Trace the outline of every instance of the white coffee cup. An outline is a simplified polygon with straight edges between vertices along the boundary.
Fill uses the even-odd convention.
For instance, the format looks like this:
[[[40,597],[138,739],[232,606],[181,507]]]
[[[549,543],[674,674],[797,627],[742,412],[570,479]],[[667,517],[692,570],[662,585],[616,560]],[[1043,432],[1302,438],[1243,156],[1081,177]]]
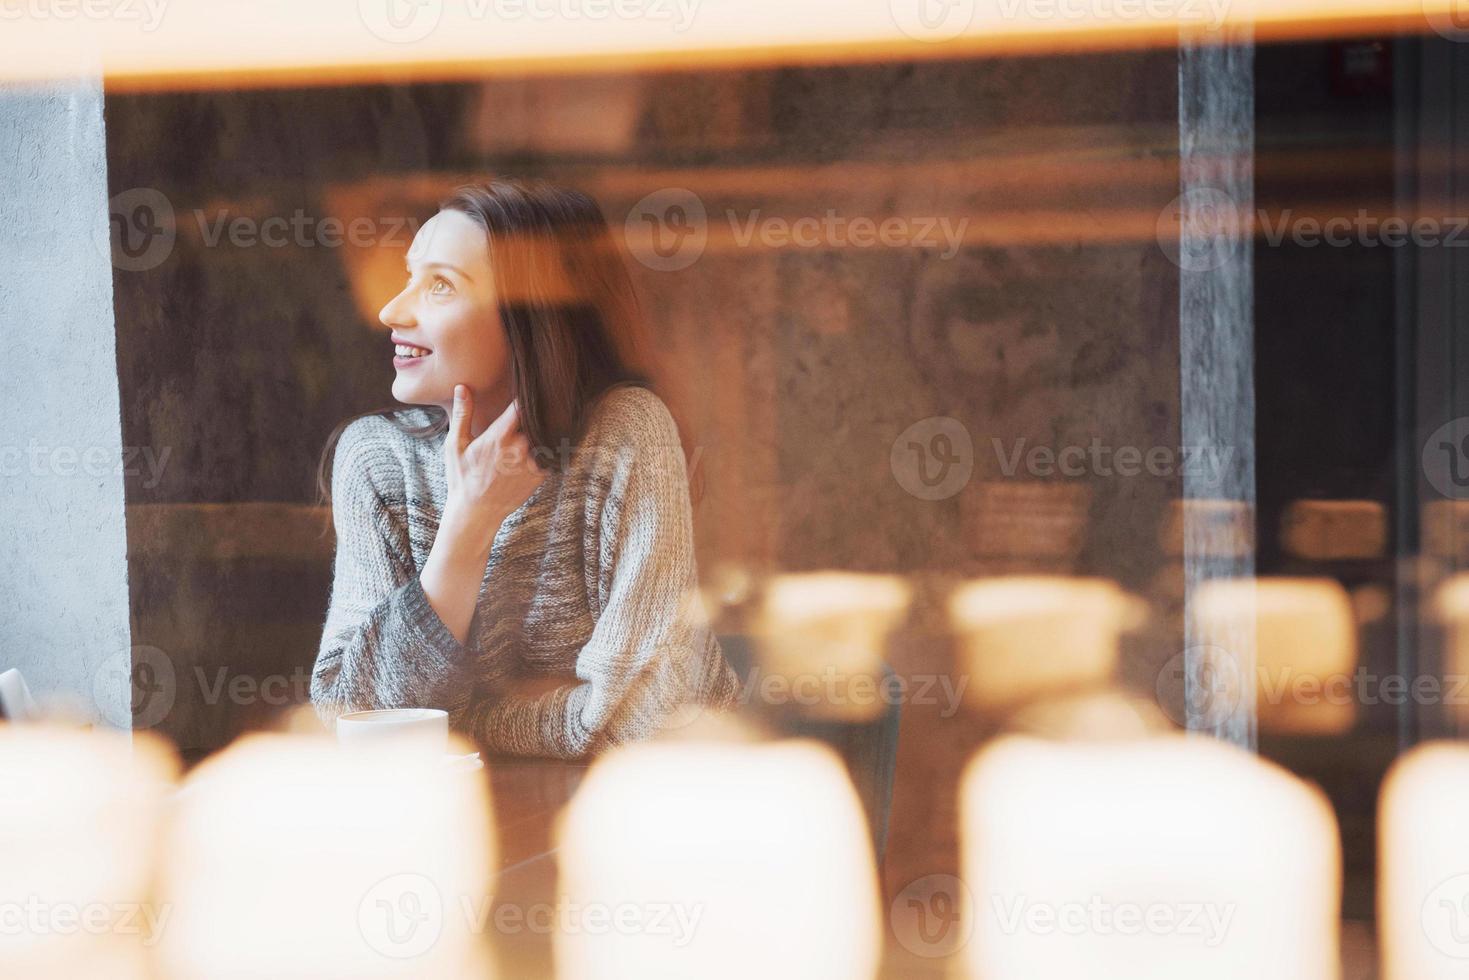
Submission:
[[[339,715],[336,721],[336,731],[339,743],[349,750],[381,751],[431,758],[444,757],[448,747],[448,714],[445,710],[429,708],[400,708],[349,712]]]

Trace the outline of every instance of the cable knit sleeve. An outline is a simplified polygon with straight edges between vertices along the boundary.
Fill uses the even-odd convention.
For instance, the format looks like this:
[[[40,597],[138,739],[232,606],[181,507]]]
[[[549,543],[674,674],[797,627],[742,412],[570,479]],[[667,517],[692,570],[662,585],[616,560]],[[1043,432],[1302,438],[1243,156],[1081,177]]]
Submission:
[[[473,665],[476,654],[457,641],[430,604],[422,588],[409,546],[406,507],[397,460],[383,440],[386,419],[370,416],[349,424],[336,447],[332,477],[333,517],[336,536],[333,582],[323,636],[311,678],[311,698],[320,718],[329,723],[341,712],[400,707],[441,707],[452,710],[467,699],[466,665]]]
[[[662,401],[644,389],[620,389],[608,395],[576,456],[576,479],[586,482],[585,562],[594,570],[591,601],[598,611],[592,633],[576,657],[576,681],[536,696],[507,693],[467,707],[460,722],[489,751],[576,759],[611,745],[655,735],[682,708],[691,704],[724,706],[733,701],[737,683],[712,634],[691,615],[689,603],[698,592],[687,472],[676,426]]]

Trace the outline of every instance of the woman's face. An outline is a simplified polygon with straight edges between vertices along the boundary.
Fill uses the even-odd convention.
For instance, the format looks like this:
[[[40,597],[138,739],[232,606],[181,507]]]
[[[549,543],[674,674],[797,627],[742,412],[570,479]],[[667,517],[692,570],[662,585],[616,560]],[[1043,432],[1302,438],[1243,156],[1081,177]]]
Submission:
[[[440,211],[420,228],[407,255],[408,284],[380,312],[380,321],[392,330],[396,376],[392,388],[393,397],[402,403],[451,407],[455,384],[466,384],[473,392],[477,409],[490,403],[508,401],[508,349],[498,314],[485,231],[461,211]]]

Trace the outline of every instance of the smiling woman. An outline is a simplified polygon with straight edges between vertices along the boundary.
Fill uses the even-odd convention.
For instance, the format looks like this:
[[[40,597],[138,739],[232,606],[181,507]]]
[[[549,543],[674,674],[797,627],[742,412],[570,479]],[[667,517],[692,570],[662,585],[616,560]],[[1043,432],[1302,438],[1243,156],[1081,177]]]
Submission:
[[[712,635],[692,611],[697,589],[688,473],[682,435],[672,413],[651,387],[631,286],[597,203],[584,194],[543,183],[496,180],[458,188],[419,231],[409,252],[407,285],[380,312],[394,343],[394,398],[408,406],[353,419],[339,430],[324,455],[323,490],[329,487],[338,541],[330,606],[312,681],[312,699],[324,720],[351,709],[446,707],[453,726],[492,751],[571,758],[656,733],[684,704],[726,706],[734,699],[735,679]]]

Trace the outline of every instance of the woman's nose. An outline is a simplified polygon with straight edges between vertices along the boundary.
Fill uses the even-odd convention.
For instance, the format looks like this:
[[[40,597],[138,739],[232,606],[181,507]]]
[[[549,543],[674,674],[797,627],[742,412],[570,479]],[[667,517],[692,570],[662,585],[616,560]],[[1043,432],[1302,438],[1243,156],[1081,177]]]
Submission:
[[[410,311],[410,305],[405,301],[406,289],[398,294],[383,307],[379,314],[380,322],[386,327],[414,326]]]

